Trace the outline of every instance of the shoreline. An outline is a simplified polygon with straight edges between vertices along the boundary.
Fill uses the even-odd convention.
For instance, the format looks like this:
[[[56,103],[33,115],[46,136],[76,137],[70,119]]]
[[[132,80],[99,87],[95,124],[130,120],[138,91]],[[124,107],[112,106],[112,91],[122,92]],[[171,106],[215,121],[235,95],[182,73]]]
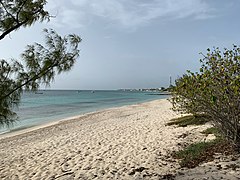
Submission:
[[[139,105],[147,103],[154,101],[165,100],[169,99],[167,98],[163,98],[165,99],[160,99],[147,101],[134,104],[129,105],[125,105],[103,109],[98,110],[81,114],[75,116],[71,116],[66,118],[53,120],[53,121],[37,125],[35,125],[28,127],[18,130],[14,130],[14,129],[10,131],[1,133],[0,136],[0,140],[11,137],[20,135],[34,131],[42,129],[53,126],[58,125],[63,122],[75,120],[83,117],[84,119],[84,116],[92,115],[96,113],[100,113],[105,111],[112,110],[119,108],[132,106]]]

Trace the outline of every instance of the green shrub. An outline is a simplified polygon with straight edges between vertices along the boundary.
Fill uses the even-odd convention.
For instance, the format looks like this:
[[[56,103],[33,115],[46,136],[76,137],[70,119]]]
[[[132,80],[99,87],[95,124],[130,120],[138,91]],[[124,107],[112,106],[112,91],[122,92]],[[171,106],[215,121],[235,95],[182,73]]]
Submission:
[[[201,163],[211,161],[214,159],[214,155],[217,153],[228,155],[230,154],[234,154],[236,151],[235,146],[234,146],[230,143],[222,138],[216,138],[215,140],[208,142],[201,142],[190,145],[188,147],[173,154],[173,157],[180,159],[181,159],[180,164],[181,167],[193,168],[197,166]]]
[[[199,116],[187,115],[189,116],[185,116],[170,120],[172,121],[166,124],[169,125],[178,125],[180,127],[185,127],[189,125],[202,125],[209,121],[209,120],[206,116],[198,115]]]
[[[200,61],[202,65],[199,72],[193,73],[189,71],[180,78],[176,80],[176,86],[172,90],[173,97],[170,101],[172,102],[174,110],[184,113],[190,113],[194,115],[203,114],[209,117],[216,128],[218,128],[224,137],[233,142],[240,148],[240,48],[234,46],[232,50],[224,49],[223,53],[216,47],[212,52],[209,48],[206,55],[203,55],[204,58]]]
[[[219,129],[215,128],[216,127],[212,127],[210,128],[209,128],[203,131],[202,134],[208,135],[209,134],[213,134],[218,137],[220,136],[220,132]]]

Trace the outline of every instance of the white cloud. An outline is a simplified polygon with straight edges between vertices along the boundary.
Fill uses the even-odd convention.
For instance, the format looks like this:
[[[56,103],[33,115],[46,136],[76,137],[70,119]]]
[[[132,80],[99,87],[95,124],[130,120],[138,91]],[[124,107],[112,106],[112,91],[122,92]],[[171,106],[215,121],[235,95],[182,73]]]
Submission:
[[[204,19],[212,17],[212,13],[213,9],[210,8],[206,0],[147,0],[149,1],[141,0],[77,0],[79,1],[73,0],[67,2],[63,0],[59,0],[49,5],[50,12],[59,11],[57,19],[54,23],[55,23],[61,26],[81,27],[84,26],[90,22],[94,21],[94,19],[99,18],[107,22],[111,22],[111,24],[116,24],[124,28],[138,28],[139,26],[143,26],[154,20],[178,19],[187,17],[197,19]]]

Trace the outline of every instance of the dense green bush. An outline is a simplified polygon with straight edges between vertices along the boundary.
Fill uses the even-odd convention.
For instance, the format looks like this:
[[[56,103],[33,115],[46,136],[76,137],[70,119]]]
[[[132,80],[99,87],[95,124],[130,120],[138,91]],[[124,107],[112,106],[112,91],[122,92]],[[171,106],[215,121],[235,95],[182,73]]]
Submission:
[[[200,60],[201,66],[199,72],[193,73],[189,71],[180,78],[176,80],[176,84],[172,91],[173,97],[171,100],[174,110],[184,113],[191,113],[195,115],[203,114],[211,118],[212,121],[215,126],[220,129],[221,133],[229,140],[233,141],[240,148],[240,47],[235,46],[230,50],[226,49],[222,52],[216,47],[212,52],[209,48],[206,55],[202,54],[204,58]]]

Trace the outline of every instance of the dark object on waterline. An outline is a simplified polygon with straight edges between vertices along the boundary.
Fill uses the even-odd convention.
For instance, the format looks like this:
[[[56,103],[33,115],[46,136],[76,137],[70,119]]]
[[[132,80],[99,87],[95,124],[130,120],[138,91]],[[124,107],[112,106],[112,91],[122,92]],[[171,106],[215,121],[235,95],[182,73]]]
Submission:
[[[148,95],[171,95],[171,93],[151,93],[149,94],[145,94]]]
[[[43,94],[43,92],[35,92],[35,94]]]

